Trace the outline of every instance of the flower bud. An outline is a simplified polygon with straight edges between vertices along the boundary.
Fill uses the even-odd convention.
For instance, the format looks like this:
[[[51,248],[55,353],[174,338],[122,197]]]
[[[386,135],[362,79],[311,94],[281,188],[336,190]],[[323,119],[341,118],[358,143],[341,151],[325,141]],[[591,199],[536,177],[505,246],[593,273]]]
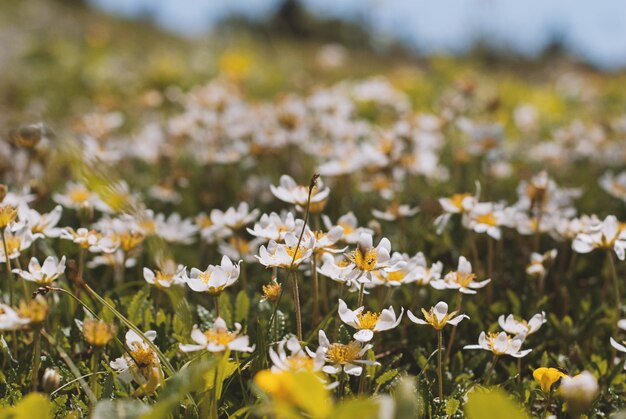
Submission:
[[[53,368],[46,368],[43,375],[42,380],[42,388],[46,393],[50,394],[60,387],[61,381],[61,377],[57,370]]]

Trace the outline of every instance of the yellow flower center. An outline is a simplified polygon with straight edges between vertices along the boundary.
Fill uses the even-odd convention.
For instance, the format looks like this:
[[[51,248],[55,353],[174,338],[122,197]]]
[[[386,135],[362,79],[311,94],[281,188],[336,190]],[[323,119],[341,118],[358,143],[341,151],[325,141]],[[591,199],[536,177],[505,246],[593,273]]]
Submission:
[[[398,282],[402,281],[405,277],[407,273],[401,270],[397,270],[399,271],[392,271],[387,273],[387,280],[390,281]]]
[[[143,219],[138,222],[139,227],[148,234],[152,234],[156,232],[156,224],[155,220],[147,218]]]
[[[246,254],[250,252],[250,246],[248,241],[238,236],[234,236],[229,239],[229,244],[235,249],[236,249],[239,254],[242,255]]]
[[[219,345],[226,345],[231,342],[238,337],[238,334],[234,332],[231,332],[225,329],[220,328],[218,329],[209,329],[203,333],[207,340],[212,343]]]
[[[486,336],[486,340],[488,347],[492,350],[494,354],[499,355],[503,355],[504,353],[505,352],[496,351],[494,346],[496,341],[499,334],[498,332],[489,332]],[[507,341],[511,341],[511,337],[507,335]]]
[[[456,272],[456,276],[455,277],[456,283],[465,288],[466,288],[473,282],[476,277],[477,276],[473,273],[468,273]]]
[[[0,228],[3,228],[13,221],[14,221],[17,216],[17,210],[15,207],[8,205],[0,206]]]
[[[347,235],[353,232],[354,231],[354,227],[352,225],[345,223],[339,223],[338,225],[342,227],[343,229],[343,234],[346,235]]]
[[[369,271],[373,270],[377,262],[377,253],[375,248],[372,248],[365,251],[365,252],[360,249],[356,249],[351,256],[353,262],[357,268],[363,271]]]
[[[300,247],[294,246],[286,246],[285,249],[288,255],[296,261],[300,259],[304,256],[305,251],[303,247],[301,245]],[[295,259],[294,257],[295,254]]]
[[[137,344],[134,350],[131,351],[132,358],[133,358],[139,368],[143,368],[145,367],[154,365],[156,363],[156,359],[155,355],[153,351],[138,344]]]
[[[355,360],[359,359],[359,354],[361,350],[361,347],[359,343],[355,341],[353,341],[347,344],[335,343],[330,345],[327,351],[326,356],[329,361],[334,363],[341,364],[351,363]]]
[[[280,294],[281,290],[281,286],[280,284],[276,282],[271,282],[273,283],[267,284],[262,286],[263,293],[263,297],[264,299],[272,302],[277,300]]]
[[[460,210],[464,210],[462,204],[464,199],[471,196],[471,194],[467,193],[461,193],[457,194],[453,194],[450,198],[451,203]]]
[[[368,312],[362,312],[357,315],[358,320],[360,329],[364,329],[373,330],[377,323],[381,315],[381,313],[366,311]]]
[[[137,232],[127,232],[120,234],[116,235],[115,239],[120,242],[120,246],[124,252],[128,252],[133,249],[137,247],[138,245],[142,243],[145,237],[141,234]]]
[[[290,369],[295,370],[302,370],[313,371],[314,365],[314,360],[308,356],[304,354],[299,354],[290,357],[287,359],[287,363]]]
[[[21,248],[21,238],[18,236],[7,235],[6,234],[5,239],[7,250],[9,254],[7,257],[9,256],[15,252],[20,250]]]
[[[476,221],[481,224],[485,224],[491,226],[497,226],[497,220],[493,213],[489,213],[485,214],[482,214],[475,217]]]
[[[100,320],[88,319],[83,324],[83,333],[87,342],[93,346],[98,346],[98,347],[107,345],[113,338],[116,331],[116,327]]]
[[[434,308],[431,308],[428,312],[422,308],[422,312],[427,323],[437,330],[443,329],[449,320],[456,315],[457,311],[455,311],[448,313],[440,320],[437,317],[434,312]]]
[[[80,204],[88,200],[90,196],[91,195],[89,191],[82,189],[75,189],[70,191],[69,190],[68,196],[70,200],[78,204]]]

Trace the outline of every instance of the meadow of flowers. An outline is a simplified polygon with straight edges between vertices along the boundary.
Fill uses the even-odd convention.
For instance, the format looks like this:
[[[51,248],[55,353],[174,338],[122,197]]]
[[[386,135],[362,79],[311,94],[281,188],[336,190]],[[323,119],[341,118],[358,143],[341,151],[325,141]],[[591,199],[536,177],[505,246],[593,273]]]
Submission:
[[[519,75],[504,76],[493,69],[497,82],[444,60],[431,62],[437,76],[414,75],[406,67],[357,79],[345,74],[349,52],[336,45],[320,47],[314,60],[326,75],[296,91],[286,82],[261,95],[253,57],[236,50],[221,55],[218,74],[190,87],[173,84],[129,89],[139,100],[91,103],[82,114],[74,108],[58,120],[25,121],[4,127],[0,143],[0,264],[0,417],[168,418],[173,417],[362,418],[459,417],[606,417],[626,408],[626,314],[623,309],[626,265],[626,114],[618,77],[571,68],[552,84],[540,85]]]

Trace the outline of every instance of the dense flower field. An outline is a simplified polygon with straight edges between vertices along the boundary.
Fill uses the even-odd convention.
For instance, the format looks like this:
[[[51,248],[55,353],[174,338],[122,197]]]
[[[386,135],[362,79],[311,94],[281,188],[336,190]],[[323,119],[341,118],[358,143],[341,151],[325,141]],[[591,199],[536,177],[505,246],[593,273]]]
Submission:
[[[394,67],[382,74],[353,79],[348,51],[334,44],[318,48],[313,59],[319,73],[293,87],[292,82],[259,80],[259,73],[284,76],[264,59],[235,48],[216,59],[217,75],[195,83],[154,75],[162,84],[124,86],[94,78],[76,99],[58,99],[73,106],[48,112],[59,119],[32,122],[16,109],[0,140],[0,265],[0,416],[127,418],[210,417],[326,418],[489,417],[605,417],[626,408],[626,322],[623,304],[626,243],[626,103],[620,78],[573,67],[548,84],[493,69],[490,74],[444,59],[431,59],[431,72]]]

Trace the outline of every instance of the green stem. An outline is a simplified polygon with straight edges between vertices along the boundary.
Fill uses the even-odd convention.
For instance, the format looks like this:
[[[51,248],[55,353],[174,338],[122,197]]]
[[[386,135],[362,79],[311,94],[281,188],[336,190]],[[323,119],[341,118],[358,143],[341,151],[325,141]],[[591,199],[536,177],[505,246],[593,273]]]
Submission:
[[[484,386],[488,385],[492,374],[495,368],[496,363],[498,359],[498,355],[494,353],[492,359],[491,364],[488,370],[485,375],[483,383]]]
[[[362,282],[361,283],[358,296],[358,302],[357,307],[361,307],[363,305],[364,295],[364,288],[365,284],[366,283]]]
[[[313,280],[313,308],[312,323],[314,326],[318,324],[320,314],[319,299],[319,282],[317,270],[317,255],[313,254],[311,258],[311,265]]]
[[[611,270],[613,287],[614,287],[614,292],[616,308],[616,319],[619,319],[621,315],[621,300],[617,273],[613,254],[611,248],[608,251],[608,257]]]
[[[302,341],[302,332],[301,311],[299,293],[297,275],[293,274],[292,277],[293,296],[295,307],[295,311],[297,327],[297,337],[299,341]]]
[[[14,302],[13,295],[13,280],[11,268],[11,264],[7,245],[5,236],[5,232],[6,228],[0,229],[0,233],[2,240],[5,257],[6,277],[8,282],[9,298],[9,303],[12,307]]]
[[[214,294],[213,297],[216,314],[217,319],[218,318],[220,317],[219,298],[219,294]]]
[[[446,352],[446,363],[448,363],[451,357],[451,354],[452,346],[454,342],[456,335],[457,331],[457,327],[458,326],[454,325],[451,333],[447,351]],[[463,294],[459,292],[458,297],[457,304],[456,313],[460,315],[462,307]]]
[[[36,327],[34,331],[33,342],[33,356],[32,377],[31,384],[32,391],[37,391],[38,386],[39,382],[39,369],[41,357],[41,332],[39,327]]]
[[[443,402],[443,387],[442,364],[442,360],[443,340],[442,331],[441,328],[438,332],[438,380],[439,402]]]
[[[98,393],[98,387],[97,389],[98,384],[97,377],[99,365],[100,351],[99,347],[93,347],[93,350],[91,362],[91,366],[92,374],[90,378],[90,387],[95,395],[99,394]]]

